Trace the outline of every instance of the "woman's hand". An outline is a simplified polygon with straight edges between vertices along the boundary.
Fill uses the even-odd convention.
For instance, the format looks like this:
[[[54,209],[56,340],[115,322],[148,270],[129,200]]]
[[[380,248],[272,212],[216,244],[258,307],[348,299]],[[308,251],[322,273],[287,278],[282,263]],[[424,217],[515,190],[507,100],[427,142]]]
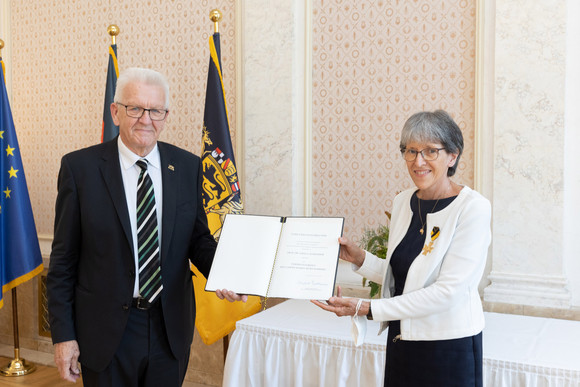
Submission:
[[[246,302],[248,297],[247,295],[241,295],[229,290],[223,289],[219,290],[219,288],[216,292],[217,297],[221,299],[225,299],[230,302],[239,301]]]
[[[339,237],[338,240],[341,246],[340,253],[340,258],[344,260],[352,263],[358,266],[362,266],[365,259],[365,251],[361,248],[345,237]]]
[[[311,300],[311,302],[323,309],[330,312],[335,313],[338,317],[347,316],[354,316],[359,299],[355,298],[343,298],[341,288],[342,287],[338,286],[337,291],[337,296],[332,297],[328,300],[326,304],[316,300]],[[368,313],[370,302],[364,301],[361,305],[357,315],[365,315]]]

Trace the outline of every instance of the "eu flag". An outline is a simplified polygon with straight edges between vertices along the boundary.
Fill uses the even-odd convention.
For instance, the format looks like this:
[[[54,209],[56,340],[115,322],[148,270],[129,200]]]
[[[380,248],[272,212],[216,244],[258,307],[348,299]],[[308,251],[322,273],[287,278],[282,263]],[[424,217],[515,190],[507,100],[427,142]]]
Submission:
[[[204,116],[204,125],[202,134],[203,148],[202,152],[203,178],[203,201],[208,220],[210,230],[215,238],[219,238],[225,214],[230,213],[243,214],[243,206],[232,144],[230,134],[225,95],[221,70],[220,40],[219,33],[215,33],[209,40],[210,54]],[[260,308],[259,297],[251,296],[246,303],[232,303],[218,299],[214,293],[205,292],[206,280],[201,273],[194,268],[194,281],[197,313],[196,326],[204,343],[208,345],[225,336],[235,329],[236,321],[256,313]]]
[[[0,297],[0,309],[3,305],[3,293],[34,277],[43,270],[42,259],[35,225],[15,129],[6,89],[4,74],[4,63],[0,57],[2,68],[0,75],[0,143],[2,153],[0,157],[0,275],[2,290]]]
[[[114,96],[116,89],[118,75],[119,73],[117,59],[117,47],[115,43],[109,46],[109,57],[107,75],[103,114],[101,143],[114,139],[119,133],[119,127],[115,125],[112,119],[110,108],[110,106],[114,101]]]

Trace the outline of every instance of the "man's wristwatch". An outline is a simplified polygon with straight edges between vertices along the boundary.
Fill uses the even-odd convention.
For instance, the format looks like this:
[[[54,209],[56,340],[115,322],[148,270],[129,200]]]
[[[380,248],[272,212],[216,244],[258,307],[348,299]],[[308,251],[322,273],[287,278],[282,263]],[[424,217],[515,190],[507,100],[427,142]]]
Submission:
[[[366,316],[368,320],[373,320],[373,317],[371,307],[371,303],[369,300],[369,308],[368,312]]]

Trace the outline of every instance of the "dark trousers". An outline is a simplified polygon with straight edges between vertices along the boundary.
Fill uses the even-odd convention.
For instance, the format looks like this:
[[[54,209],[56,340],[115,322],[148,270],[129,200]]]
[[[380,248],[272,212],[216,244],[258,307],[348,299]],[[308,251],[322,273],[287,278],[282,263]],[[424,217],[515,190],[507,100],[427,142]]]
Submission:
[[[171,352],[167,339],[160,302],[157,305],[147,310],[141,310],[134,307],[131,308],[129,318],[123,338],[113,359],[106,369],[101,372],[96,372],[82,365],[82,378],[84,387],[156,387],[160,386],[169,387],[182,385],[186,372],[189,359],[189,353],[182,359],[176,359]]]
[[[385,378],[384,387],[482,387],[483,383],[482,362],[482,333],[473,336],[456,339],[432,341],[413,341],[393,340],[400,331],[396,323],[393,327],[389,326],[386,359]]]

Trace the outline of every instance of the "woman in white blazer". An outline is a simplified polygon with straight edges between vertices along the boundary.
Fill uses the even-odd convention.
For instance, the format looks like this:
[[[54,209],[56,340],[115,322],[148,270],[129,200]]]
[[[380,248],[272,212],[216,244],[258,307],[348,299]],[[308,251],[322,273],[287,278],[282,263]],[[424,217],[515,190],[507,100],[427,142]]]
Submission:
[[[314,300],[317,305],[340,316],[353,316],[354,331],[364,336],[366,319],[381,320],[381,332],[389,326],[385,372],[385,386],[462,386],[482,386],[482,334],[484,318],[478,287],[484,269],[491,236],[490,226],[491,210],[489,201],[468,187],[456,184],[450,178],[454,174],[463,150],[463,138],[460,128],[446,112],[440,110],[433,112],[420,112],[410,117],[403,127],[400,144],[401,152],[411,178],[416,187],[402,192],[396,196],[393,206],[387,257],[383,260],[363,250],[346,238],[340,238],[341,258],[352,263],[354,271],[369,279],[382,284],[382,298],[370,300],[341,297],[341,290],[325,304]]]

